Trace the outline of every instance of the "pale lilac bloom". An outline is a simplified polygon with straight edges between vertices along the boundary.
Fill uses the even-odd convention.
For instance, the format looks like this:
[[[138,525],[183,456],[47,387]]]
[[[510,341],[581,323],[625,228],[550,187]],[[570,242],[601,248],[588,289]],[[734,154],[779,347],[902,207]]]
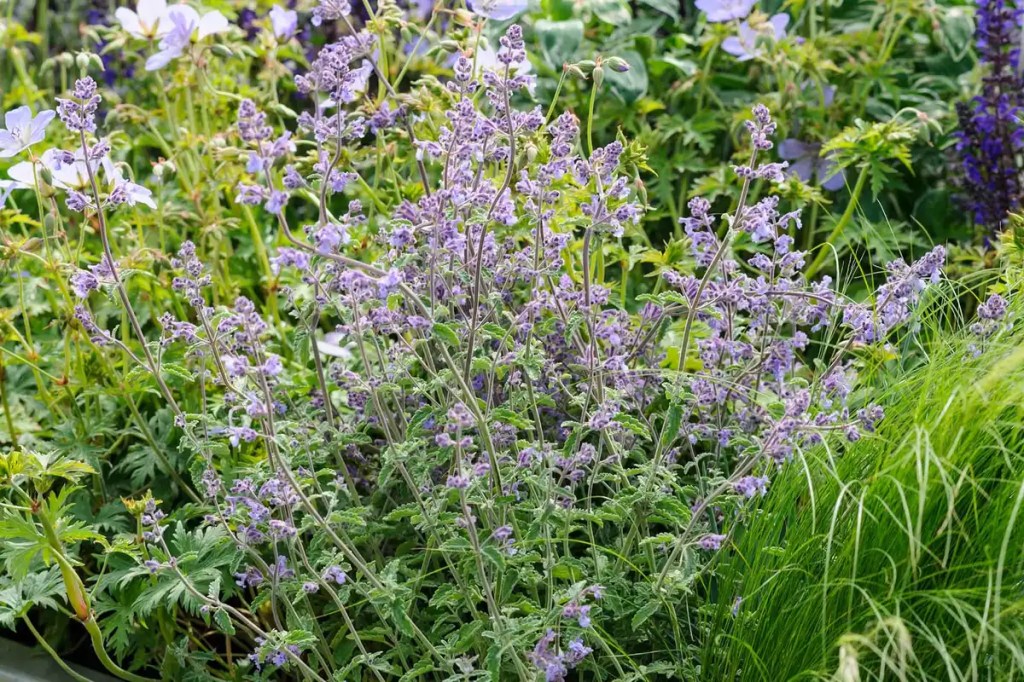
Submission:
[[[288,40],[296,34],[298,30],[298,16],[296,11],[292,10],[287,10],[278,5],[274,5],[269,14],[270,21],[274,36],[280,41],[284,41]]]
[[[316,345],[319,352],[324,355],[340,358],[344,360],[352,360],[354,357],[353,351],[354,343],[350,343],[344,346],[339,343],[345,338],[343,334],[336,332],[331,332],[324,335],[323,339],[316,340]]]
[[[836,91],[836,87],[827,83],[822,84],[820,92],[815,82],[808,80],[803,83],[802,88],[803,93],[812,99],[818,101],[823,106],[827,108],[832,106]]]
[[[416,0],[410,5],[415,5],[419,16],[422,19],[429,19],[434,9],[434,0]]]
[[[227,19],[218,11],[213,11],[200,16],[196,10],[186,5],[182,4],[171,7],[168,13],[172,27],[159,43],[160,51],[147,59],[145,66],[147,71],[159,70],[181,55],[191,43],[194,35],[196,42],[209,36],[227,31],[229,27]]]
[[[504,21],[512,18],[527,9],[528,4],[527,0],[468,0],[469,8],[475,13],[483,17],[497,21]]]
[[[716,23],[742,19],[748,16],[758,0],[696,0],[696,8],[706,13],[708,22]]]
[[[9,197],[13,190],[19,187],[18,183],[12,180],[0,180],[0,209],[4,206],[8,197]]]
[[[766,38],[778,41],[786,37],[786,28],[790,19],[789,14],[775,14],[765,22],[755,27],[751,25],[749,19],[738,26],[738,36],[731,36],[725,39],[722,44],[722,49],[726,52],[735,56],[740,61],[746,61],[763,55],[763,49],[758,43]]]
[[[152,195],[152,191],[145,187],[124,179],[120,169],[113,165],[111,168],[109,181],[112,187],[112,193],[116,192],[123,197],[125,203],[131,206],[141,203],[151,208],[156,209],[156,205]]]
[[[80,149],[74,155],[73,159],[70,163],[64,158],[67,153],[57,149],[50,149],[43,153],[39,163],[50,171],[53,187],[72,193],[80,193],[91,194],[91,183],[84,155]],[[100,161],[91,161],[90,166],[99,186],[112,194],[118,199],[118,203],[126,203],[131,206],[141,203],[152,208],[156,207],[150,190],[135,183],[125,180],[121,170],[105,155]],[[33,167],[33,163],[27,161],[16,164],[9,169],[8,173],[13,185],[10,189],[33,189],[36,185],[36,180],[39,170]],[[87,205],[92,205],[91,198],[86,196]]]
[[[5,119],[6,129],[0,129],[0,158],[9,158],[14,156],[44,139],[45,135],[45,129],[55,115],[54,110],[44,110],[33,117],[31,110],[28,106],[22,106],[6,112]]]
[[[487,70],[496,72],[503,76],[505,68],[505,64],[499,60],[497,52],[486,43],[482,41],[478,41],[475,53],[476,72],[475,77],[482,78],[483,71]],[[527,60],[510,64],[510,73],[514,75],[523,75],[531,73],[532,69],[532,64]]]
[[[149,40],[163,37],[173,28],[168,13],[167,0],[139,0],[135,11],[123,7],[116,10],[115,16],[125,31],[138,38]]]
[[[716,551],[720,549],[724,540],[726,539],[726,535],[722,534],[716,534],[712,533],[704,536],[698,541],[698,544],[701,549],[708,551]]]
[[[40,160],[43,166],[50,170],[52,177],[52,185],[59,189],[81,191],[88,189],[90,184],[87,169],[81,149],[76,152],[73,162],[69,163],[61,161],[66,152],[56,149],[50,149],[43,153]],[[17,189],[33,189],[36,185],[37,170],[32,162],[25,161],[17,164],[8,169],[8,177],[17,183]],[[99,163],[104,169],[112,168],[112,164],[106,156]],[[93,167],[94,173],[98,170],[97,166],[94,162]]]
[[[841,169],[836,169],[835,164],[828,156],[821,157],[821,143],[805,142],[790,138],[779,143],[778,150],[780,158],[790,161],[789,170],[803,181],[808,183],[815,179],[819,181],[823,189],[834,191],[842,188],[845,184],[845,172]]]

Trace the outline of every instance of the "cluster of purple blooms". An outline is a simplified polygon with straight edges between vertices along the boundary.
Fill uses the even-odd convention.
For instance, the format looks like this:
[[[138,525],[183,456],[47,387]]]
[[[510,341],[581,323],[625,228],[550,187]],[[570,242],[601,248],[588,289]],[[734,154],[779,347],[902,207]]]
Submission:
[[[308,155],[251,100],[240,102],[236,130],[248,179],[237,186],[237,203],[263,207],[289,242],[272,260],[291,311],[311,339],[311,369],[273,353],[275,333],[250,299],[239,296],[229,308],[208,304],[211,280],[190,241],[175,256],[173,289],[189,304],[186,316],[161,315],[161,352],[183,351],[203,389],[205,412],[175,421],[205,464],[199,483],[210,523],[241,556],[234,578],[239,590],[269,591],[271,609],[329,597],[344,610],[336,589],[386,591],[357,546],[337,534],[334,513],[362,506],[357,479],[378,494],[372,504],[408,499],[437,541],[552,570],[559,550],[550,540],[540,560],[532,538],[516,536],[526,519],[568,536],[576,513],[601,511],[599,499],[614,497],[610,479],[647,502],[660,496],[690,506],[691,528],[667,528],[684,545],[719,551],[751,499],[767,494],[771,472],[833,431],[855,441],[882,418],[881,407],[849,404],[856,373],[846,351],[856,343],[880,343],[910,318],[926,287],[937,281],[945,258],[939,247],[914,264],[895,261],[870,304],[845,302],[826,279],[807,283],[791,233],[801,227],[799,211],[781,211],[777,196],[750,197],[751,186],[782,181],[789,165],[761,160],[774,146],[775,125],[766,107],[756,106],[747,128],[753,150],[750,163],[733,167],[745,197],[732,215],[715,215],[709,201],[693,199],[683,223],[693,262],[676,264],[633,314],[591,266],[603,245],[622,238],[644,215],[620,141],[582,153],[579,120],[569,111],[549,120],[542,107],[521,108],[533,87],[521,26],[511,24],[501,37],[493,61],[476,71],[471,50],[456,57],[453,77],[438,96],[448,105],[443,117],[423,126],[396,97],[364,98],[377,40],[366,31],[352,31],[323,48],[295,84],[311,103],[293,134],[311,141]],[[345,148],[392,136],[405,139],[422,186],[370,223],[359,201],[347,196],[359,176],[343,164]],[[586,642],[605,589],[594,584],[575,593],[546,619],[530,620],[536,646],[524,656],[550,682],[562,681],[593,652]],[[139,4],[139,30],[160,41],[159,61],[176,58],[220,23],[148,0]],[[89,176],[107,160],[110,145],[93,139],[98,98],[95,84],[84,78],[58,109],[60,119],[83,140],[79,154],[56,153],[54,165],[84,164]],[[71,276],[72,289],[83,301],[75,315],[96,344],[119,343],[92,320],[83,302],[94,291],[118,283],[116,262],[106,259]],[[699,462],[713,459],[723,492],[703,498],[674,484]],[[261,636],[250,659],[254,667],[286,665],[304,653]],[[124,180],[102,202],[68,186],[69,202],[99,212],[144,191]],[[210,443],[257,458],[254,472],[229,480]],[[150,499],[141,517],[145,542],[163,548],[162,513]],[[311,223],[293,231],[290,197],[299,190],[317,199]],[[699,3],[712,21],[741,20],[753,2]],[[509,19],[523,8],[510,0],[479,0],[470,4],[484,17]],[[323,0],[313,14],[314,23],[346,21],[351,8],[342,0]],[[42,138],[19,114],[17,131],[0,143],[33,144]],[[333,352],[314,339],[327,321],[351,353]],[[364,260],[350,249],[353,235],[375,241],[375,260]],[[667,404],[677,413],[676,425],[651,454]],[[817,366],[807,358],[824,352],[828,334],[843,336],[834,356]],[[474,565],[486,601],[493,602],[488,566]],[[981,318],[1000,319],[1006,306],[990,298]],[[172,27],[142,21],[142,10],[165,14]],[[496,639],[505,612],[488,602]],[[151,572],[176,564],[169,558],[145,564]],[[325,535],[339,550],[320,551]]]
[[[976,43],[979,59],[987,69],[982,81],[982,92],[970,102],[956,104],[960,127],[956,134],[958,151],[962,160],[964,174],[961,198],[978,225],[993,233],[1005,226],[1009,213],[1019,207],[1022,192],[1020,154],[1024,146],[1024,125],[1021,121],[1024,87],[1020,66],[1021,22],[1024,11],[1015,0],[977,0],[976,23]]]
[[[559,636],[555,631],[549,629],[528,655],[528,660],[542,672],[546,682],[563,682],[570,671],[575,668],[594,650],[587,646],[580,637],[573,638],[563,651],[559,646]]]
[[[581,590],[578,594],[574,595],[563,608],[562,615],[565,619],[576,620],[580,628],[589,628],[592,623],[590,615],[592,604],[585,601],[589,598],[596,602],[603,598],[603,588],[598,585],[594,585]]]
[[[976,320],[970,325],[969,330],[976,339],[967,349],[974,355],[980,354],[987,340],[1008,325],[1008,302],[1001,294],[994,293],[978,306]]]
[[[248,655],[248,660],[256,670],[260,670],[267,664],[277,667],[282,667],[288,662],[289,657],[284,648],[274,648],[268,645],[266,638],[258,637],[254,640],[257,646],[257,650]],[[292,644],[285,646],[292,654],[298,656],[301,651],[299,646]]]
[[[248,146],[246,167],[254,182],[239,185],[239,202],[261,205],[278,220],[292,245],[279,251],[274,266],[283,275],[292,272],[304,286],[284,290],[299,317],[337,319],[333,337],[356,348],[354,355],[325,364],[311,407],[339,431],[370,429],[376,450],[417,447],[443,455],[450,464],[439,477],[409,481],[424,504],[442,514],[455,488],[462,506],[449,532],[476,535],[478,527],[509,557],[520,557],[513,530],[479,500],[491,488],[513,496],[521,503],[573,509],[584,486],[602,471],[618,471],[643,442],[631,427],[665,394],[665,378],[649,370],[664,360],[663,332],[669,322],[693,310],[692,324],[704,330],[681,360],[700,368],[682,376],[681,423],[667,471],[704,452],[715,452],[734,496],[742,501],[766,494],[771,470],[834,430],[855,441],[882,417],[877,405],[851,412],[847,402],[855,376],[851,361],[840,353],[816,376],[802,357],[829,330],[863,343],[879,342],[909,318],[925,287],[936,280],[945,254],[939,248],[914,265],[894,262],[872,305],[845,303],[826,279],[809,284],[801,276],[805,254],[794,250],[790,230],[800,228],[799,212],[780,212],[778,198],[770,195],[738,207],[723,238],[709,202],[694,199],[684,223],[697,273],[666,271],[673,296],[651,297],[637,316],[612,304],[611,291],[584,266],[574,277],[565,271],[567,210],[581,231],[584,265],[600,239],[617,239],[643,215],[622,165],[623,146],[617,142],[580,155],[578,121],[569,111],[547,123],[541,108],[521,110],[512,104],[531,87],[521,29],[513,24],[501,38],[494,65],[474,75],[469,54],[457,56],[448,90],[452,105],[435,135],[417,136],[401,108],[381,103],[376,111],[349,113],[341,105],[357,102],[366,82],[374,40],[358,32],[325,47],[296,85],[314,101],[314,111],[300,115],[299,129],[316,143],[314,159],[298,158],[289,131],[277,135],[255,103],[245,100],[238,109],[238,137]],[[300,507],[279,442],[306,443],[316,429],[281,430],[293,409],[274,395],[284,365],[264,348],[267,327],[244,298],[220,314],[206,305],[201,289],[208,283],[188,243],[174,263],[182,272],[174,286],[190,301],[196,321],[162,320],[168,342],[179,340],[223,388],[228,423],[216,430],[233,444],[262,442],[275,474],[260,486],[244,478],[223,494],[212,471],[207,493],[223,507],[236,543],[252,553],[296,540]],[[343,195],[355,176],[338,168],[341,149],[370,135],[387,135],[400,129],[410,136],[420,165],[437,168],[437,181],[422,173],[422,196],[401,203],[379,231],[381,256],[369,264],[345,255],[351,233],[365,230],[365,216],[355,199],[338,216],[326,209],[333,195]],[[310,596],[319,592],[323,581],[345,582],[345,573],[308,577],[281,556],[248,565],[235,578],[246,589],[295,579]],[[550,681],[562,679],[591,652],[579,637],[561,651],[556,634],[548,633],[527,657]],[[710,500],[693,499],[699,547],[717,551],[728,538],[729,516]],[[300,232],[290,229],[286,197],[301,187],[319,197],[319,220]],[[394,388],[437,375],[444,368],[451,400],[438,410],[424,394]],[[788,164],[757,160],[734,168],[743,183],[782,181]],[[756,156],[772,150],[775,124],[760,105],[747,125]],[[587,630],[600,589],[591,587],[563,606],[562,616]],[[494,407],[527,414],[528,428],[517,418],[487,415]],[[408,427],[424,409],[434,416],[416,421],[423,437]],[[321,13],[326,20],[341,10],[326,2]],[[341,406],[322,397],[344,395]]]

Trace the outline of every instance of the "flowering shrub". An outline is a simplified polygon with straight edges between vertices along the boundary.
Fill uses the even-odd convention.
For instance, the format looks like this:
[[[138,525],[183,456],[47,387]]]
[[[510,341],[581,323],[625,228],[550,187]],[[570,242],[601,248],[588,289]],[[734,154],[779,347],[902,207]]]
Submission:
[[[0,138],[4,153],[21,159],[8,172],[16,196],[35,195],[48,269],[46,283],[68,326],[60,342],[75,347],[87,375],[116,384],[101,406],[128,405],[133,437],[147,443],[150,473],[127,487],[121,507],[96,515],[87,483],[102,485],[106,458],[77,443],[73,425],[50,437],[33,434],[0,457],[5,574],[0,587],[0,624],[31,623],[31,608],[58,611],[85,627],[98,663],[123,679],[470,679],[636,679],[699,675],[692,653],[702,635],[689,627],[715,591],[715,556],[727,550],[779,470],[810,446],[842,447],[873,431],[884,410],[857,390],[862,355],[892,342],[941,275],[946,250],[937,246],[913,264],[894,259],[871,297],[852,301],[827,277],[808,277],[799,209],[784,210],[775,191],[792,169],[774,156],[776,122],[762,104],[744,122],[744,161],[731,167],[737,202],[724,214],[703,197],[689,200],[674,258],[661,262],[656,282],[637,286],[629,256],[607,263],[605,245],[620,245],[649,209],[634,173],[645,164],[641,148],[623,139],[595,147],[574,111],[536,105],[523,28],[511,23],[485,51],[482,28],[518,15],[519,2],[470,2],[475,27],[454,47],[450,75],[424,77],[404,91],[386,64],[389,44],[406,26],[382,9],[363,26],[346,2],[322,0],[307,19],[322,32],[337,31],[285,87],[226,92],[207,61],[230,49],[217,38],[230,30],[223,14],[149,1],[114,15],[154,79],[164,69],[207,90],[202,108],[161,106],[169,118],[231,110],[232,130],[195,134],[167,125],[176,147],[154,161],[152,183],[132,174],[110,124],[131,114],[85,72],[47,109],[14,109]],[[207,232],[245,221],[262,271],[259,286],[244,288],[225,275],[233,264]],[[174,239],[168,258],[130,251],[131,226],[179,219],[194,239]],[[277,69],[279,50],[300,60],[298,15],[279,6],[268,17],[266,69]],[[835,147],[834,167],[815,155],[818,173],[836,173],[858,140]],[[983,339],[1002,314],[996,299],[987,302],[976,331]],[[763,44],[742,31],[736,48],[753,60]],[[607,59],[590,74],[627,71],[627,61]],[[82,412],[85,390],[54,409]],[[718,3],[714,11],[741,13],[744,3]],[[61,142],[43,152],[47,131]]]

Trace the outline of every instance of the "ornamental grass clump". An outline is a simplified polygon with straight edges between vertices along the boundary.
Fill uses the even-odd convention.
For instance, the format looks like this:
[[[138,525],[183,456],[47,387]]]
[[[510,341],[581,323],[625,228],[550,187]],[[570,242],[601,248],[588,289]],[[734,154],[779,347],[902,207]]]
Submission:
[[[69,593],[92,595],[77,612],[105,666],[127,680],[155,672],[155,661],[134,661],[139,674],[126,672],[105,651],[104,636],[170,612],[175,622],[218,633],[218,639],[171,633],[160,672],[175,679],[569,679],[633,679],[694,673],[700,635],[689,627],[694,609],[713,598],[714,560],[795,453],[824,441],[851,442],[874,430],[884,412],[856,392],[859,355],[869,344],[885,344],[940,276],[945,253],[939,246],[915,264],[894,261],[871,300],[848,301],[827,278],[810,282],[801,276],[805,255],[793,248],[800,212],[780,213],[778,197],[755,191],[784,179],[786,164],[771,161],[775,123],[762,105],[746,123],[748,160],[733,168],[742,193],[732,212],[718,216],[704,199],[693,199],[683,224],[690,252],[643,292],[605,263],[599,243],[618,239],[646,210],[626,169],[632,149],[617,141],[584,154],[578,117],[532,105],[522,29],[513,23],[502,35],[493,62],[481,65],[479,44],[463,45],[435,93],[443,112],[417,111],[415,98],[394,90],[375,59],[379,36],[349,24],[347,5],[331,0],[318,8],[315,23],[343,22],[346,35],[323,47],[294,84],[308,106],[289,130],[252,99],[238,101],[234,162],[245,171],[235,200],[280,232],[270,263],[283,282],[278,296],[287,321],[273,325],[258,302],[242,296],[227,305],[213,304],[213,269],[187,240],[170,260],[179,305],[147,320],[135,314],[131,284],[111,246],[110,217],[120,206],[152,200],[145,188],[115,176],[93,114],[101,104],[95,83],[84,76],[58,110],[77,147],[43,156],[56,167],[81,163],[88,183],[65,191],[68,209],[86,214],[102,239],[98,262],[70,274],[77,322],[98,353],[125,354],[173,414],[175,438],[193,461],[177,482],[188,503],[164,504],[147,494],[126,501],[137,532],[102,535],[48,533],[6,569],[15,580],[45,569],[39,558],[58,561]],[[10,502],[2,514],[23,533],[70,523],[70,483],[51,491],[53,478],[80,479],[89,469],[54,470],[43,456],[4,462]],[[410,154],[413,172],[363,206],[354,189],[368,184],[363,168],[346,162],[353,148],[383,144]],[[127,329],[106,329],[92,317],[90,302],[103,294],[120,305]],[[100,543],[95,560],[104,566],[85,581],[76,570],[83,538]]]

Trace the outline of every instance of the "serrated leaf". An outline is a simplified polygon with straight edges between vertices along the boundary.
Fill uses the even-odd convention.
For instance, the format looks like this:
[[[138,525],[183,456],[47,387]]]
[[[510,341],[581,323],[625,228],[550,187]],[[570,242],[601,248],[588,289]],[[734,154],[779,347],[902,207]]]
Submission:
[[[638,609],[631,619],[631,628],[635,631],[661,608],[661,602],[658,600],[653,600],[648,602]]]
[[[459,338],[455,331],[449,326],[443,323],[435,323],[433,327],[433,334],[435,338],[448,345],[455,346],[459,345]]]
[[[217,609],[214,613],[214,620],[219,630],[224,633],[230,635],[234,635],[236,631],[235,627],[228,613],[222,609]]]
[[[391,618],[398,630],[404,635],[408,637],[413,637],[415,630],[407,612],[408,608],[405,604],[396,601],[392,603],[391,614]]]
[[[492,420],[498,421],[512,425],[520,429],[529,429],[533,427],[533,423],[512,410],[507,408],[497,408],[491,412],[491,416]]]
[[[651,436],[646,425],[631,415],[621,412],[614,417],[614,421],[620,424],[633,433],[647,440],[651,440]]]
[[[681,427],[682,409],[680,405],[676,404],[671,404],[666,412],[665,420],[661,435],[660,442],[662,448],[668,448],[677,437]]]
[[[483,557],[500,572],[504,571],[505,567],[505,556],[502,550],[498,547],[492,544],[482,545],[480,550]]]

